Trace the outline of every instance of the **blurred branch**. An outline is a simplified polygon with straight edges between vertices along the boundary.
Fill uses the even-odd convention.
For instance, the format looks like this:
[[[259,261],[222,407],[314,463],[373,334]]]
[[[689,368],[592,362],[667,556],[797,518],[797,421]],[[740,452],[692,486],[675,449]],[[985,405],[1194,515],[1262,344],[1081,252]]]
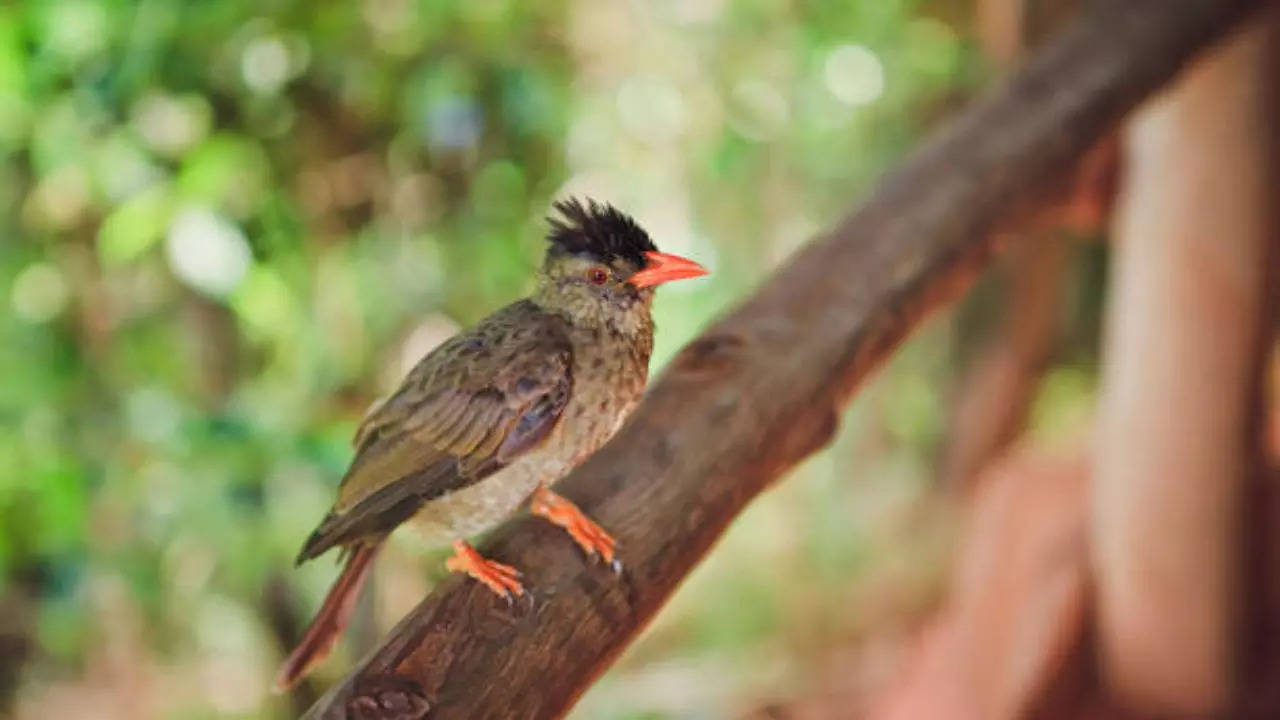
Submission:
[[[273,570],[269,575],[264,587],[261,599],[261,614],[277,645],[286,652],[291,649],[296,639],[301,636],[305,621],[296,611],[298,604],[295,600],[291,586],[284,578],[281,570]],[[306,677],[289,693],[288,701],[294,715],[304,713],[306,708],[314,703],[318,695],[313,677]]]
[[[0,717],[8,717],[13,710],[25,665],[34,647],[35,623],[31,607],[30,590],[19,580],[10,584],[0,595]]]
[[[953,406],[942,464],[942,477],[949,486],[965,487],[1022,432],[1042,376],[1049,366],[1058,340],[1064,281],[1072,250],[1061,230],[1069,229],[1094,235],[1103,229],[1114,194],[1118,147],[1117,136],[1109,135],[1083,156],[1076,166],[1063,173],[1062,187],[1043,200],[1032,218],[1021,218],[996,230],[1017,235],[1000,268],[1007,281],[997,312],[1001,326],[992,336],[982,338],[975,360],[963,372]],[[1031,46],[1043,44],[1050,26],[1055,30],[1064,25],[1069,13],[1077,10],[1075,0],[980,0],[977,6],[977,22],[983,51],[1002,69],[1012,68]]]
[[[522,568],[531,599],[510,609],[479,585],[456,577],[446,581],[394,629],[384,644],[309,711],[308,718],[520,717],[541,718],[561,716],[639,632],[750,499],[832,436],[839,412],[861,381],[933,309],[964,291],[992,254],[991,226],[1089,148],[1143,97],[1167,80],[1195,53],[1262,3],[1248,0],[1138,0],[1097,5],[1004,85],[955,120],[881,183],[877,191],[831,232],[808,246],[740,307],[683,350],[618,436],[557,488],[612,531],[621,543],[622,576],[585,562],[562,532],[527,516],[508,522],[485,547],[486,555]]]
[[[1006,266],[1008,281],[1007,299],[1002,304],[1002,325],[997,334],[979,348],[978,356],[962,376],[949,423],[947,442],[943,455],[942,476],[947,484],[958,488],[967,487],[994,458],[998,456],[1022,433],[1041,379],[1051,360],[1058,336],[1063,281],[1070,249],[1067,240],[1048,232],[1025,231],[1009,252]]]
[[[1003,267],[1008,280],[1007,298],[1001,305],[1002,325],[991,339],[981,346],[977,357],[959,382],[960,390],[952,412],[942,474],[948,484],[963,488],[1019,435],[1026,423],[1040,380],[1051,361],[1059,339],[1065,279],[1073,242],[1062,234],[1097,235],[1104,231],[1114,200],[1119,161],[1119,136],[1113,132],[1094,146],[1065,178],[1064,188],[1043,198],[1034,216],[998,231],[1015,235]]]
[[[1024,443],[984,468],[971,493],[947,598],[936,616],[923,626],[920,643],[911,650],[898,675],[866,717],[881,720],[988,718],[1115,718],[1086,712],[1103,704],[1087,665],[1086,626],[1090,610],[1087,535],[1089,516],[1089,453],[1081,446],[1049,451]]]
[[[1252,466],[1252,400],[1265,343],[1268,247],[1276,234],[1274,143],[1276,112],[1267,96],[1276,83],[1272,25],[1280,16],[1272,13],[1208,56],[1134,119],[1127,129],[1128,162],[1115,228],[1117,247],[1110,282],[1093,485],[1092,565],[1095,571],[1101,677],[1117,699],[1141,716],[1235,716],[1240,694],[1245,621],[1244,600],[1248,592],[1243,522]]]

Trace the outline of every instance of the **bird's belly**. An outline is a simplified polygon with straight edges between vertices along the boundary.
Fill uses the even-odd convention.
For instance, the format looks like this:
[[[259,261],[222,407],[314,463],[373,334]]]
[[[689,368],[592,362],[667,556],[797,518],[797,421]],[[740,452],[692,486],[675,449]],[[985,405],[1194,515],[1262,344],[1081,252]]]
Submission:
[[[553,458],[531,457],[520,459],[490,476],[465,488],[451,492],[424,505],[413,517],[411,524],[430,543],[443,545],[453,540],[476,535],[494,527],[513,514],[541,483],[549,483],[563,475],[568,470]]]

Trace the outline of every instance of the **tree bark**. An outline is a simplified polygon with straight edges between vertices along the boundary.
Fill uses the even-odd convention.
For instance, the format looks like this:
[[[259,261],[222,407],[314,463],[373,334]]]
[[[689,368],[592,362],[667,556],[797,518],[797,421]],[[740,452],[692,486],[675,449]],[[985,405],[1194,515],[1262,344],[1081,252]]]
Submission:
[[[563,532],[529,516],[510,520],[484,546],[485,555],[521,568],[530,596],[511,608],[477,584],[456,576],[444,582],[392,631],[386,642],[312,708],[306,718],[547,718],[561,716],[648,622],[746,503],[786,470],[828,442],[855,387],[929,311],[965,290],[993,252],[989,228],[1089,148],[1141,99],[1172,76],[1195,52],[1232,27],[1261,0],[1134,0],[1101,3],[1004,84],[929,140],[836,228],[801,251],[754,295],[679,353],[619,435],[556,487],[620,540],[621,576],[585,561]]]

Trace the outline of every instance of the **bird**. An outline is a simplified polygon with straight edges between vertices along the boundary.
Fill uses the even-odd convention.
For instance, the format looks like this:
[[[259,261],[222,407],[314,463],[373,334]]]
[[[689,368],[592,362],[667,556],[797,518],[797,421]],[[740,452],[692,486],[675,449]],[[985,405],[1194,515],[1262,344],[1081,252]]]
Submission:
[[[446,569],[471,577],[507,601],[526,592],[518,569],[483,557],[466,539],[495,527],[528,503],[529,511],[564,529],[585,554],[618,568],[614,538],[550,486],[593,453],[614,434],[644,394],[655,332],[651,311],[656,286],[709,273],[693,260],[659,251],[648,233],[631,217],[609,204],[569,197],[552,204],[545,256],[531,294],[506,306],[430,351],[408,372],[397,389],[367,412],[354,437],[355,453],[330,510],[302,546],[297,565],[339,547],[346,562],[317,613],[276,677],[276,690],[287,691],[324,659],[344,630],[376,556],[391,531],[408,521],[432,544],[453,544]]]

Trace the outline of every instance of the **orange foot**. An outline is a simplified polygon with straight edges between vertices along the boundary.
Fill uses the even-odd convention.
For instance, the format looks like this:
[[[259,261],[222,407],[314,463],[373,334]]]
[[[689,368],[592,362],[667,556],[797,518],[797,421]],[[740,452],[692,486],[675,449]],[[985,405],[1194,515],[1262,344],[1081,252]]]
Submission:
[[[452,544],[456,553],[446,561],[447,570],[464,573],[487,586],[492,592],[509,601],[512,595],[522,596],[525,590],[518,579],[520,575],[519,571],[508,565],[485,559],[464,540],[457,540]]]
[[[587,517],[575,504],[542,486],[532,495],[531,512],[566,530],[575,542],[590,556],[598,555],[616,571],[620,571],[621,566],[615,559],[616,541],[597,524]]]

